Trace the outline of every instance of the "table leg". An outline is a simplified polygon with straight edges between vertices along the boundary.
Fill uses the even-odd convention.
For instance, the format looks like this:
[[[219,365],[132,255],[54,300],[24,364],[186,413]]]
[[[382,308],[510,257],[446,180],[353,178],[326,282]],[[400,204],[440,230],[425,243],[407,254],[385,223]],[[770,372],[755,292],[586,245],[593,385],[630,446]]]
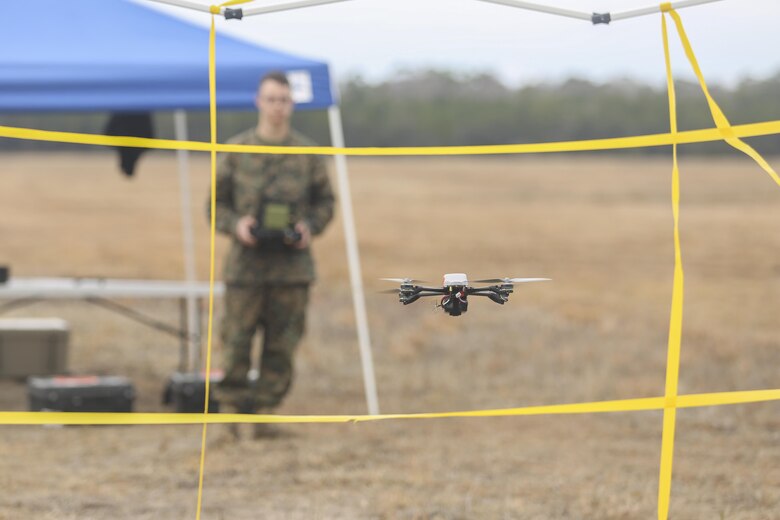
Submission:
[[[178,370],[183,373],[187,371],[187,362],[190,340],[187,334],[188,329],[187,308],[187,302],[186,298],[180,298],[180,329],[182,333],[181,337],[179,359],[179,365]]]

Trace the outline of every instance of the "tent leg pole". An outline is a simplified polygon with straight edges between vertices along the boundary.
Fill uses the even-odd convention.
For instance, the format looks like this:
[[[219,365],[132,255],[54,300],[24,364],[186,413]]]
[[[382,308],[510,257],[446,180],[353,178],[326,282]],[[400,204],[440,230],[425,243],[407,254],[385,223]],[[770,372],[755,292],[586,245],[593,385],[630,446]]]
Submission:
[[[193,285],[196,281],[196,271],[193,224],[191,204],[191,189],[189,179],[189,150],[177,150],[177,156],[180,192],[180,202],[183,231],[183,247],[186,281]],[[186,299],[188,344],[189,356],[189,369],[196,372],[200,369],[201,361],[201,351],[199,323],[197,314],[196,297],[192,294],[188,294]],[[177,140],[183,141],[188,139],[186,111],[177,109],[174,113],[174,120],[175,136]]]
[[[337,173],[339,192],[339,200],[343,218],[345,238],[356,322],[363,374],[366,398],[369,414],[378,416],[379,410],[372,355],[365,303],[355,225],[345,156],[341,155],[334,156]],[[335,147],[344,147],[344,137],[339,106],[331,106],[328,111],[331,139]]]

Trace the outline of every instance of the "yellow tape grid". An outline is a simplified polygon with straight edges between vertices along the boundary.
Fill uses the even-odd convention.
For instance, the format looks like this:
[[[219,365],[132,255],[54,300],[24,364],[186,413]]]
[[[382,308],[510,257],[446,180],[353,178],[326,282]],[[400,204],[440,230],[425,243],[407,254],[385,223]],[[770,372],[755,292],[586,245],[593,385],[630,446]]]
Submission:
[[[710,94],[679,16],[668,3],[661,4],[663,38],[669,98],[670,133],[619,138],[532,144],[442,147],[354,148],[319,147],[283,147],[218,144],[216,140],[215,31],[213,14],[219,13],[219,6],[213,6],[209,47],[210,142],[179,141],[44,131],[0,126],[0,137],[97,145],[210,151],[212,188],[216,182],[216,152],[374,156],[413,155],[462,155],[567,152],[673,145],[672,202],[674,221],[675,264],[668,348],[665,396],[659,397],[586,403],[458,412],[371,415],[315,415],[301,416],[208,414],[210,385],[207,377],[204,414],[0,412],[0,424],[28,425],[43,424],[99,425],[178,424],[203,424],[197,504],[197,520],[201,513],[207,425],[217,423],[333,423],[360,422],[393,419],[417,419],[516,416],[551,414],[570,414],[664,410],[658,501],[658,519],[662,520],[668,517],[677,408],[710,406],[780,400],[780,389],[686,395],[677,395],[678,388],[683,298],[683,275],[679,234],[679,171],[677,161],[677,144],[723,140],[754,159],[780,187],[780,178],[764,158],[739,138],[780,133],[780,120],[732,126]],[[675,94],[669,55],[666,14],[672,17],[686,54],[707,99],[716,128],[682,132],[677,131]],[[206,371],[210,372],[212,348],[215,216],[213,188],[211,203],[210,287]],[[244,4],[247,0],[232,0],[221,5]]]

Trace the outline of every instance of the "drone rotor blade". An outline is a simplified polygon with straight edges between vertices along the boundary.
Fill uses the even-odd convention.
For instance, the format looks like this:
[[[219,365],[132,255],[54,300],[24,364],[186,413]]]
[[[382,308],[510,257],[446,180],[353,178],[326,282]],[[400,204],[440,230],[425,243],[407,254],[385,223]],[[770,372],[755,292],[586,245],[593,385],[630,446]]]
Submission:
[[[423,280],[419,280],[406,278],[380,278],[380,280],[393,282],[398,283],[406,284],[413,283],[428,283]]]
[[[502,279],[496,278],[492,279],[485,279],[473,281],[476,283],[503,283],[507,284],[520,283],[532,282],[541,281],[547,281],[552,279],[546,278],[504,278]]]
[[[389,290],[384,290],[378,291],[376,292],[383,294],[398,294],[400,293],[400,289],[387,289]]]

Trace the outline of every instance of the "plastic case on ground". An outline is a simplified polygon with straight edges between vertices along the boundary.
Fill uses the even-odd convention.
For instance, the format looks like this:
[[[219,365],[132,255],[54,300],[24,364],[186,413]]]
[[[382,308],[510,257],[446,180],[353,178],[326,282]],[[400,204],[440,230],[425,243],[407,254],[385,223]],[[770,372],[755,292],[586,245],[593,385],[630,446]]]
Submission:
[[[129,378],[118,376],[56,376],[54,377],[32,377],[28,379],[28,394],[30,410],[35,411],[47,410],[69,412],[132,412],[136,392]]]
[[[171,376],[166,385],[163,396],[163,404],[172,404],[176,412],[183,413],[200,413],[204,412],[205,396],[205,373],[189,373],[175,372]],[[216,392],[216,385],[222,378],[224,374],[220,371],[212,371],[210,379],[209,412],[219,412],[219,403],[215,396]]]

